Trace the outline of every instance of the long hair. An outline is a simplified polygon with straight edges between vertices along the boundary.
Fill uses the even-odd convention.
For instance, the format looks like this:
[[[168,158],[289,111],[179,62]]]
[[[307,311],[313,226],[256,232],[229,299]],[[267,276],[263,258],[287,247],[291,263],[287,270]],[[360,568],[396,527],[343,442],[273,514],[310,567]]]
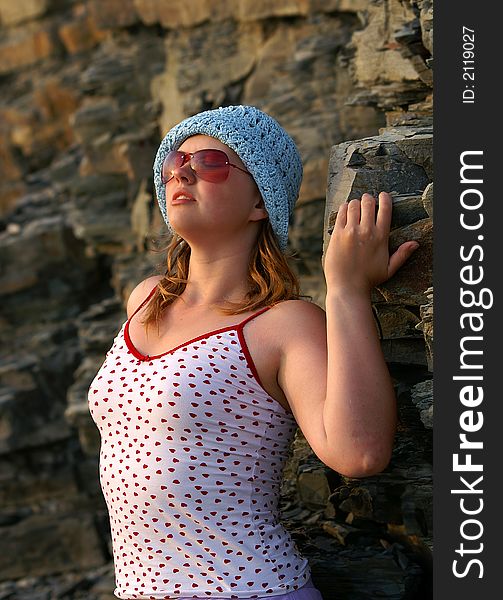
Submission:
[[[248,290],[243,301],[235,303],[227,301],[225,306],[218,307],[223,314],[234,315],[258,309],[285,300],[305,298],[313,298],[301,294],[298,278],[288,263],[288,259],[296,259],[294,253],[282,253],[268,218],[262,220],[256,242],[250,256],[247,281]],[[153,323],[157,324],[158,330],[163,311],[181,295],[187,285],[191,250],[189,244],[174,231],[166,248],[160,249],[159,252],[166,252],[166,269],[163,279],[159,281],[157,288],[147,306],[142,322],[146,328]]]

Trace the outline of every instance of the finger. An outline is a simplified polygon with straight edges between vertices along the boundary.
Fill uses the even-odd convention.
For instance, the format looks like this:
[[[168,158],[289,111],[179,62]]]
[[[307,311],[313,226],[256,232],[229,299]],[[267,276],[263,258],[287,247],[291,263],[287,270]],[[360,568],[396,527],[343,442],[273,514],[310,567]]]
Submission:
[[[360,200],[356,199],[352,199],[348,204],[347,215],[347,220],[346,225],[354,227],[359,225],[360,221],[361,209],[361,205]]]
[[[366,228],[370,228],[375,226],[375,221],[376,199],[370,194],[366,193],[362,195],[361,204],[361,213],[360,222],[361,226]]]
[[[415,250],[419,247],[419,243],[415,241],[411,241],[401,244],[399,247],[390,257],[388,267],[388,278],[392,277],[404,263],[408,260]]]
[[[380,192],[379,197],[379,205],[377,213],[376,226],[379,229],[384,233],[389,233],[391,224],[392,208],[392,199],[389,193],[384,192]]]
[[[336,228],[344,228],[346,224],[348,204],[345,201],[339,208],[337,214],[334,226],[334,230]]]

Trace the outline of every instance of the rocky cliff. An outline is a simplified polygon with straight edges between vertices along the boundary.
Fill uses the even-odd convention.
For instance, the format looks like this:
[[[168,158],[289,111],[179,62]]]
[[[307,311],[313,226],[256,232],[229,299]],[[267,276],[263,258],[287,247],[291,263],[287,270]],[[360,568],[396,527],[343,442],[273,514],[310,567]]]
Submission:
[[[276,117],[294,137],[303,157],[305,176],[290,235],[290,246],[298,255],[292,265],[301,278],[303,292],[324,306],[323,252],[339,205],[349,198],[386,189],[395,199],[392,246],[416,238],[422,246],[398,275],[373,293],[377,324],[399,399],[400,423],[393,460],[382,475],[361,480],[343,478],[317,461],[298,430],[286,472],[281,506],[284,522],[312,565],[314,579],[326,599],[428,598],[430,593],[432,530],[431,502],[432,342],[431,234],[432,230],[432,3],[428,0],[195,0],[187,4],[165,0],[0,0],[0,332],[3,342],[0,357],[0,598],[77,598],[112,600],[113,580],[108,520],[98,480],[98,434],[87,410],[87,389],[125,316],[124,302],[137,282],[163,265],[156,243],[166,232],[154,199],[151,170],[155,149],[167,129],[185,116],[207,108],[234,103],[252,103]]]

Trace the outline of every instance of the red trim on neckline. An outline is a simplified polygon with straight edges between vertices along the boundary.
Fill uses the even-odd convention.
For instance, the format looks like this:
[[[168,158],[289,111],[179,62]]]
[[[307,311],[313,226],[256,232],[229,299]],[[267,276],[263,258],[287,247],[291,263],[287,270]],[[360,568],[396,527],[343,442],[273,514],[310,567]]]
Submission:
[[[271,305],[264,307],[255,313],[249,316],[239,323],[206,332],[179,345],[167,351],[157,355],[144,355],[136,349],[129,335],[129,323],[134,316],[152,295],[155,287],[147,298],[126,322],[124,328],[124,338],[128,349],[139,361],[149,361],[157,359],[174,352],[195,342],[224,332],[233,330],[237,332],[239,341],[248,366],[256,382],[267,396],[281,409],[285,416],[293,417],[293,413],[287,409],[272,396],[268,393],[261,382],[260,378],[243,333],[243,328],[246,323],[275,305]]]
[[[124,331],[124,336],[129,350],[140,360],[144,361],[156,359],[166,355],[172,353],[181,348],[189,345],[194,342],[231,329],[234,329],[238,326],[234,325],[229,326],[220,329],[209,331],[187,341],[169,350],[157,355],[145,355],[138,351],[132,342],[129,333],[129,319],[126,323]]]
[[[206,332],[189,340],[184,342],[173,348],[157,355],[145,355],[138,350],[132,342],[129,332],[129,324],[131,320],[140,309],[152,295],[153,291],[157,288],[154,288],[147,298],[126,322],[124,329],[124,336],[127,347],[136,358],[143,361],[147,361],[159,358],[168,354],[173,353],[179,349],[199,340],[227,331],[232,330],[240,331],[247,322],[269,309],[273,306],[264,307],[255,313],[249,316],[239,323]]]

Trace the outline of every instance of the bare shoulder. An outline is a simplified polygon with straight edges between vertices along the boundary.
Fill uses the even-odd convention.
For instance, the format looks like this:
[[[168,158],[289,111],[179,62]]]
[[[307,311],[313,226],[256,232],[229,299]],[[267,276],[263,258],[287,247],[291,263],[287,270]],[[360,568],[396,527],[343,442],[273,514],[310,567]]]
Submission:
[[[323,308],[313,302],[301,299],[296,300],[287,300],[280,302],[273,307],[278,319],[295,319],[300,321],[325,320],[326,314]]]
[[[289,300],[278,303],[270,312],[271,325],[276,331],[279,337],[280,344],[284,348],[299,341],[316,340],[326,340],[326,314],[325,310],[315,303],[301,299],[296,300]]]
[[[145,299],[158,282],[162,280],[164,276],[156,275],[147,278],[139,283],[132,291],[127,302],[127,316],[130,317]]]

